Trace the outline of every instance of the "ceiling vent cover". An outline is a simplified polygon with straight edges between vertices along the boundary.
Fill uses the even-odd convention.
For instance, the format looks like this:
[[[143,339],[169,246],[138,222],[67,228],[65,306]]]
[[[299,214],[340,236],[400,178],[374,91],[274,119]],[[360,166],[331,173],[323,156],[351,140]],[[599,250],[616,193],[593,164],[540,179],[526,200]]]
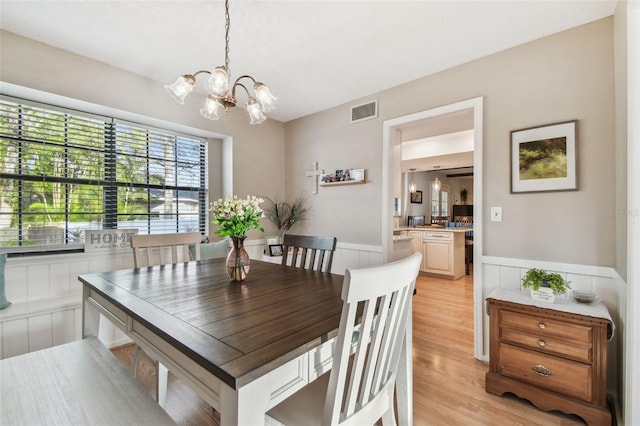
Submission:
[[[373,101],[351,107],[350,123],[351,124],[366,120],[372,119],[377,117],[378,113],[378,100]]]

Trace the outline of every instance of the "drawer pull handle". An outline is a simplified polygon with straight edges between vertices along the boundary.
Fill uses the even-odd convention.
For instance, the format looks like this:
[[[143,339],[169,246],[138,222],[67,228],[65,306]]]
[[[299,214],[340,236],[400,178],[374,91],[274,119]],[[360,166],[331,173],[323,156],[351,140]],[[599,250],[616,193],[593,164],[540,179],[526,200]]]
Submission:
[[[546,327],[547,326],[543,323],[539,323],[538,326],[540,329],[545,329]]]
[[[543,340],[539,340],[538,344],[540,345],[538,346],[544,347],[546,346],[546,342]]]
[[[536,365],[531,365],[531,369],[538,375],[544,377],[548,377],[552,375],[553,371],[540,364]]]

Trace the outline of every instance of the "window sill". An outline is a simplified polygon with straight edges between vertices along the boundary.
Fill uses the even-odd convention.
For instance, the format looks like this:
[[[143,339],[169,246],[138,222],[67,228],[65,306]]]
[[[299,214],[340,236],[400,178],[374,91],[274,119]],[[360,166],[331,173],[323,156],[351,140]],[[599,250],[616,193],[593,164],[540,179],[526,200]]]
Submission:
[[[7,253],[9,258],[20,257],[40,256],[47,255],[78,253],[84,253],[84,245],[80,245],[66,246],[67,245],[51,247],[46,249],[42,246],[34,247],[10,247],[0,248],[0,253]]]

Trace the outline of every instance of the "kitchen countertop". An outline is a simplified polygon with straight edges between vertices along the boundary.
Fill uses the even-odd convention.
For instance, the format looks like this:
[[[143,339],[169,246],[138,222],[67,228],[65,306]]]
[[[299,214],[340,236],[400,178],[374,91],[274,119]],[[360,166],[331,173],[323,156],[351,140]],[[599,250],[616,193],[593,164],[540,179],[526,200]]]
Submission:
[[[472,227],[436,227],[425,225],[426,226],[407,227],[403,227],[395,228],[393,232],[400,231],[430,231],[445,232],[462,233],[466,233],[474,230]]]

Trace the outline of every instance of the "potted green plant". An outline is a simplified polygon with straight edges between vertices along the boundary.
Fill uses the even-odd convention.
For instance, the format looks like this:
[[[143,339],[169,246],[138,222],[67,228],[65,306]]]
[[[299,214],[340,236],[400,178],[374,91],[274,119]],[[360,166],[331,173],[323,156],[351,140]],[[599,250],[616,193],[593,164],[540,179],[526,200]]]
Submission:
[[[560,295],[565,294],[570,287],[570,282],[565,280],[559,273],[552,273],[542,269],[533,268],[528,271],[522,279],[522,287],[530,289],[532,299],[553,303],[555,299],[555,295]]]

